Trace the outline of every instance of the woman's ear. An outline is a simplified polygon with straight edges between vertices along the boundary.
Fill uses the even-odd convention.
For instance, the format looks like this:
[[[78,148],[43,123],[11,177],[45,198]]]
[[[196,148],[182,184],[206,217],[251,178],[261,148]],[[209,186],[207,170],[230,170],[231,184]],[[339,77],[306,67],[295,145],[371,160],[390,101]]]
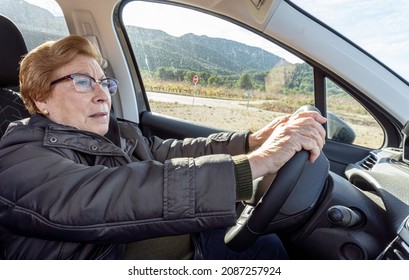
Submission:
[[[39,112],[40,113],[44,115],[49,115],[49,113],[47,109],[47,102],[45,101],[34,101],[37,108]]]

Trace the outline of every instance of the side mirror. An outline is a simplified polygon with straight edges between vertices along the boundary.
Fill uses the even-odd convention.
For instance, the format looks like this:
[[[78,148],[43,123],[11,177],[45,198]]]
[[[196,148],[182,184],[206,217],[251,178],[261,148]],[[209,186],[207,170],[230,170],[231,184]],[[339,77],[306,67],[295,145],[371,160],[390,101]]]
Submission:
[[[328,112],[327,115],[327,134],[328,132],[327,138],[330,139],[345,143],[351,144],[354,142],[356,135],[355,131],[345,122],[340,118],[332,113]]]

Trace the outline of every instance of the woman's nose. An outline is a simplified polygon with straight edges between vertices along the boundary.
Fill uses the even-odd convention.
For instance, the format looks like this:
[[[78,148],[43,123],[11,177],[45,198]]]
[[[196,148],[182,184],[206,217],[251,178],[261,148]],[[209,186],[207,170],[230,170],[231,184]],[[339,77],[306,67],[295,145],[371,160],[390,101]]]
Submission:
[[[110,94],[107,90],[102,87],[100,83],[96,83],[96,85],[94,87],[94,92],[95,96],[97,99],[97,101],[106,101],[110,99]]]

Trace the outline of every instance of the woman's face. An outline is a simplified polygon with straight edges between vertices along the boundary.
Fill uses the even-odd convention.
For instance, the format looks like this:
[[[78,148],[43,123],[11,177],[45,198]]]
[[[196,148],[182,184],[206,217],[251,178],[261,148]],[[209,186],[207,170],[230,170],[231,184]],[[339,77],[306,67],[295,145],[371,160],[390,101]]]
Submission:
[[[83,93],[76,90],[72,79],[67,79],[51,86],[51,94],[49,98],[43,102],[36,102],[37,107],[42,111],[46,109],[49,113],[46,117],[57,123],[74,127],[80,130],[92,132],[102,135],[107,134],[109,123],[109,116],[111,105],[111,98],[110,94],[102,89],[101,85],[97,83],[92,91]],[[88,56],[78,55],[69,63],[62,67],[55,70],[52,74],[52,81],[68,75],[76,73],[89,75],[98,81],[106,77],[96,60]]]

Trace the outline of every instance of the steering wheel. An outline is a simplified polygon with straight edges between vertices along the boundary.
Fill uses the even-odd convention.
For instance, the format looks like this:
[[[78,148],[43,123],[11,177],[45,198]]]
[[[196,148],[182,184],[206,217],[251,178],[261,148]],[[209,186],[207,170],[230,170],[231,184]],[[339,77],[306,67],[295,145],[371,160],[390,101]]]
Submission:
[[[277,173],[273,182],[255,206],[247,205],[242,212],[235,225],[226,232],[225,239],[225,244],[231,249],[237,251],[242,251],[250,247],[265,230],[274,216],[275,217],[291,193],[300,177],[306,165],[309,158],[309,151],[301,150],[294,155]],[[320,111],[311,105],[306,105],[297,110],[294,114],[303,111]]]

